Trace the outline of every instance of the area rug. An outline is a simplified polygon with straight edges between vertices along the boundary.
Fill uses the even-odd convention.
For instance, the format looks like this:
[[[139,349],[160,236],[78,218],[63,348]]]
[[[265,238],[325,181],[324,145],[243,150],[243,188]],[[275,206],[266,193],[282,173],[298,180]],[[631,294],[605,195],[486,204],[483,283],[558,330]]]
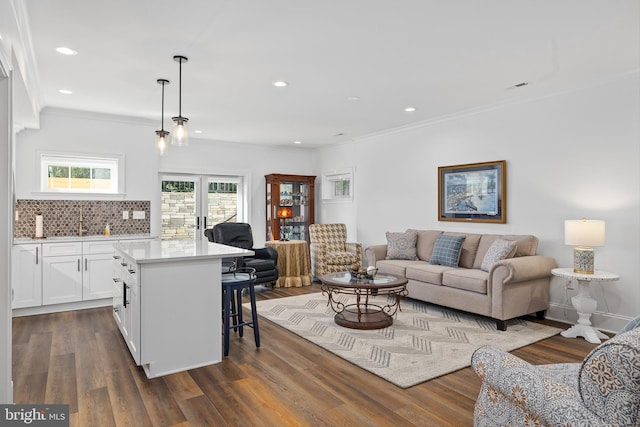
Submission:
[[[495,320],[406,298],[402,301],[392,326],[378,330],[358,330],[342,327],[334,323],[334,312],[327,304],[327,297],[319,293],[301,295],[256,302],[258,314],[342,358],[402,388],[407,388],[428,380],[469,366],[473,351],[484,345],[491,345],[506,351],[513,350],[560,333],[560,329],[521,319],[514,319],[507,322],[507,331],[497,331]],[[345,304],[353,300],[353,296],[339,295],[340,300]],[[378,303],[386,301],[386,297],[378,297]]]

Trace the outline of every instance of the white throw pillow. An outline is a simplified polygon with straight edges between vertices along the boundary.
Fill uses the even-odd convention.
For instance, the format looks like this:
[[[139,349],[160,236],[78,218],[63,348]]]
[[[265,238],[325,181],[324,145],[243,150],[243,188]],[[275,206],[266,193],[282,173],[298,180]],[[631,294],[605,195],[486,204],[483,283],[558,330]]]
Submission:
[[[502,239],[496,239],[488,249],[483,259],[481,266],[481,270],[488,272],[492,266],[492,265],[501,260],[513,257],[517,249],[516,242],[514,241]]]

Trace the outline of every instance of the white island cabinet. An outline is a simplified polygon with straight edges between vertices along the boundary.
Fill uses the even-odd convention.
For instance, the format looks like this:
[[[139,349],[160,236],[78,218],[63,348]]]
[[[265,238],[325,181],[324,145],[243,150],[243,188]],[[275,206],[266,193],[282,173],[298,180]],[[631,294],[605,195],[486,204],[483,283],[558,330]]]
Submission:
[[[113,283],[114,289],[113,309],[114,318],[136,363],[143,367],[148,379],[216,363],[222,361],[222,312],[221,259],[225,258],[252,255],[253,251],[202,241],[152,241],[135,243],[120,243],[115,246]]]

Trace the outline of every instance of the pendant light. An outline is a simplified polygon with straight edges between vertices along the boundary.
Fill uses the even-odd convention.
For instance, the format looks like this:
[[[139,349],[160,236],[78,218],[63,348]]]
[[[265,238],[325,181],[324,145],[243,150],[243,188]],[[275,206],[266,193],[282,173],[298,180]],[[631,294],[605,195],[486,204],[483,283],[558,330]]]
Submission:
[[[176,55],[172,58],[179,63],[179,115],[176,117],[172,117],[174,124],[172,132],[172,137],[171,144],[177,146],[188,146],[188,131],[187,126],[188,118],[181,116],[181,75],[182,63],[188,61],[187,57],[179,55]]]
[[[164,130],[164,85],[169,84],[169,80],[165,79],[158,79],[157,83],[162,85],[162,95],[161,118],[161,130],[154,131],[158,136],[157,147],[161,156],[162,156],[166,153],[167,147],[166,137],[169,135],[169,132]]]

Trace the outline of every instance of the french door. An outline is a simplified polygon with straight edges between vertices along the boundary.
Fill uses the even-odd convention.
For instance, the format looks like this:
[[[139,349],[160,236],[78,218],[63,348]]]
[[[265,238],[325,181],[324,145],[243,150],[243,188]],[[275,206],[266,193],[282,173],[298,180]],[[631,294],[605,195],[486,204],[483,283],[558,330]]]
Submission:
[[[233,176],[166,174],[161,176],[161,206],[162,223],[161,232],[163,240],[204,239],[204,230],[222,222],[245,222],[244,211],[243,176]]]

